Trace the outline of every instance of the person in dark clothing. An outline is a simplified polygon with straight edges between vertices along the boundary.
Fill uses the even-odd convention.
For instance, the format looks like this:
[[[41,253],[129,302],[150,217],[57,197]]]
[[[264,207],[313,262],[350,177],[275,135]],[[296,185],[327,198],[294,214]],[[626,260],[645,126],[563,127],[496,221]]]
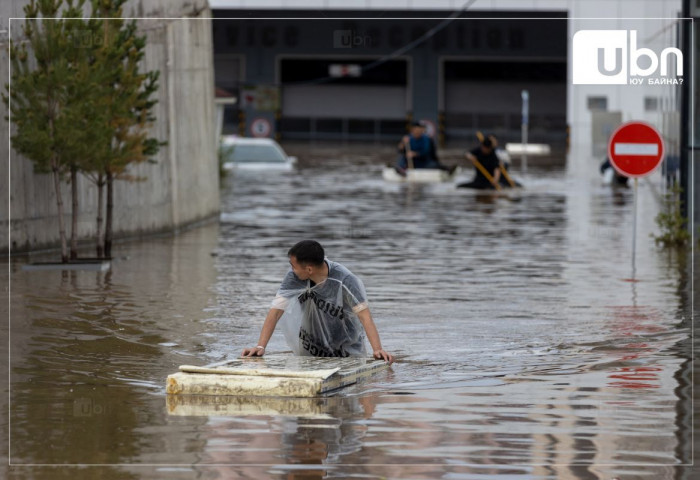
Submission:
[[[404,175],[408,168],[423,169],[438,169],[453,172],[457,166],[449,167],[441,164],[437,156],[436,148],[433,139],[426,134],[424,125],[418,122],[414,122],[411,126],[410,135],[404,136],[398,146],[399,156],[396,167],[397,172]]]
[[[498,184],[504,188],[517,187],[519,188],[523,186],[522,184],[513,178],[510,173],[510,157],[506,150],[500,147],[499,147],[497,138],[492,134],[485,138],[490,139],[495,153],[499,160],[500,164],[501,175]],[[482,134],[480,141],[484,139]]]
[[[614,169],[610,160],[607,156],[605,160],[600,167],[600,173],[606,178],[606,172],[609,168],[613,172],[610,183],[613,183],[614,185],[627,187],[629,178],[619,173]]]
[[[489,189],[496,189],[495,185],[499,183],[501,178],[500,162],[497,156],[491,138],[485,138],[481,143],[481,145],[470,152],[465,153],[465,157],[474,163],[475,167],[475,176],[471,182],[459,184],[456,188]],[[490,176],[491,180],[486,176],[477,165],[477,161]]]

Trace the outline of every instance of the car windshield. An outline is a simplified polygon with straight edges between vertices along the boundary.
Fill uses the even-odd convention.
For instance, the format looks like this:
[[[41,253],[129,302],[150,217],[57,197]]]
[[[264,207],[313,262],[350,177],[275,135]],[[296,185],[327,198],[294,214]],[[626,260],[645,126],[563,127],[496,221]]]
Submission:
[[[239,163],[252,163],[256,162],[275,163],[282,163],[286,161],[286,158],[282,151],[275,144],[236,144],[229,147],[225,147],[227,160]]]

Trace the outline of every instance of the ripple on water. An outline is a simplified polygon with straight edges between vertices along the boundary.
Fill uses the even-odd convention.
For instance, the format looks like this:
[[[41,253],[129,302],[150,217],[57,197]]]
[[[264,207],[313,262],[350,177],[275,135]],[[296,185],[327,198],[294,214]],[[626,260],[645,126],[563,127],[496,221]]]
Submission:
[[[252,464],[289,465],[267,469],[263,476],[293,474],[292,464],[388,464],[387,478],[408,478],[402,468],[437,476],[431,465],[454,465],[442,478],[563,478],[555,465],[590,464],[620,466],[598,468],[598,479],[634,472],[631,463],[675,464],[680,461],[682,436],[677,427],[679,371],[686,361],[673,348],[686,337],[677,274],[648,242],[639,242],[637,282],[629,282],[627,234],[618,227],[629,221],[629,199],[564,177],[560,172],[535,172],[527,180],[528,188],[514,199],[485,197],[444,185],[410,188],[382,183],[379,166],[333,161],[318,163],[288,174],[229,176],[222,181],[220,224],[186,232],[179,237],[119,245],[125,257],[109,274],[36,275],[25,271],[13,274],[13,319],[12,399],[14,459],[42,463],[99,460],[104,463]],[[242,400],[234,407],[256,415],[168,416],[163,395],[163,379],[182,363],[211,362],[237,356],[242,347],[255,345],[268,304],[287,269],[285,251],[303,237],[322,241],[330,258],[345,264],[363,279],[384,346],[399,356],[395,367],[368,382],[305,404],[286,399]],[[220,412],[233,407],[230,400],[218,399],[208,406]],[[649,234],[651,213],[640,220],[640,239]],[[288,350],[279,334],[268,345],[270,351]],[[547,475],[535,474],[537,464],[553,465]],[[658,471],[651,468],[638,475],[653,478]],[[657,207],[641,198],[647,213]],[[275,416],[275,409],[295,413]]]

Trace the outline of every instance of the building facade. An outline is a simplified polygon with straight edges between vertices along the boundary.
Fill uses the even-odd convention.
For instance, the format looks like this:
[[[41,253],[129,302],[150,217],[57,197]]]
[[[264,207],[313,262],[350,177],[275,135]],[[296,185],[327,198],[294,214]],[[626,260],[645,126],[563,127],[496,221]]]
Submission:
[[[473,141],[476,130],[494,133],[506,141],[519,141],[522,123],[527,122],[530,142],[549,143],[556,152],[575,146],[594,159],[604,158],[607,138],[617,124],[633,119],[653,123],[665,132],[669,152],[678,153],[679,87],[671,85],[573,85],[573,36],[580,30],[623,30],[635,33],[639,46],[659,52],[667,47],[679,47],[681,0],[524,0],[434,1],[427,5],[409,1],[366,0],[361,2],[272,0],[264,2],[213,0],[215,77],[218,85],[236,93],[242,100],[227,113],[223,132],[249,136],[276,136],[284,140],[390,140],[403,133],[408,120],[423,120],[429,125],[442,145],[457,146]],[[528,111],[523,116],[523,90],[529,94]]]

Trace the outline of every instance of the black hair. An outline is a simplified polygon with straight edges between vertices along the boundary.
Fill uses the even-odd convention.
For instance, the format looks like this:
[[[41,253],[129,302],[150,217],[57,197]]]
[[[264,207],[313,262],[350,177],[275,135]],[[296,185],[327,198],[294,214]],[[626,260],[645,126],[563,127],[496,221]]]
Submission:
[[[289,257],[294,256],[298,263],[302,264],[318,266],[323,264],[325,256],[324,249],[319,242],[312,240],[304,240],[299,242],[289,249],[288,254]]]
[[[491,148],[493,147],[493,143],[490,138],[485,138],[482,142],[481,144],[485,147],[487,148]]]
[[[421,122],[415,121],[411,123],[411,127],[424,127],[424,126]]]

